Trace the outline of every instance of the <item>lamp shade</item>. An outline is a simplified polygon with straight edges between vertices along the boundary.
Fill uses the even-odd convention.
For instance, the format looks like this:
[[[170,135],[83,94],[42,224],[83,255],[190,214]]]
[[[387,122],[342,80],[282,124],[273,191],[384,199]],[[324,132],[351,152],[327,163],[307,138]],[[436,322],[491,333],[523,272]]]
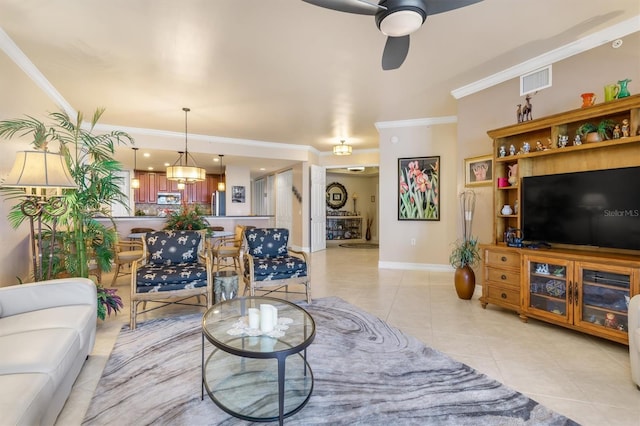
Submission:
[[[340,156],[347,155],[351,155],[352,151],[352,147],[350,145],[346,145],[342,140],[340,145],[335,145],[333,148],[333,154],[336,155]]]
[[[192,166],[175,165],[167,167],[166,172],[166,176],[168,180],[176,181],[186,183],[192,183],[200,181],[204,181],[206,178],[206,173],[205,169]]]
[[[13,167],[2,185],[5,187],[35,187],[46,188],[50,187],[61,188],[76,188],[77,186],[68,169],[63,156],[59,154],[52,153],[47,151],[22,151],[17,153]]]
[[[135,177],[131,179],[131,188],[134,189],[139,189],[140,187],[140,182],[139,178],[135,178]]]

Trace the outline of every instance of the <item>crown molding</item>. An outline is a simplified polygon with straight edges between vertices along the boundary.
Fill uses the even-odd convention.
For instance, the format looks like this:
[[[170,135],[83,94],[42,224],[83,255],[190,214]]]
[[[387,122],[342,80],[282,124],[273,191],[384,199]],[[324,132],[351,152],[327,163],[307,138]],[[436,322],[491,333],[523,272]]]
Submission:
[[[410,127],[427,126],[447,124],[457,123],[457,116],[445,116],[441,117],[436,117],[416,119],[400,120],[394,121],[376,122],[375,126],[378,131],[382,129],[395,128],[403,128]]]
[[[580,39],[499,72],[477,81],[458,88],[451,91],[452,96],[457,99],[473,94],[522,75],[536,70],[567,58],[584,52],[624,36],[640,31],[640,14]]]
[[[207,142],[216,142],[226,144],[242,145],[250,147],[275,148],[308,152],[321,153],[313,147],[306,145],[301,145],[273,142],[223,137],[188,133],[189,140],[195,140]],[[94,128],[97,130],[106,132],[117,131],[123,131],[134,136],[147,136],[167,138],[184,138],[185,132],[180,132],[143,128],[118,126],[107,124],[97,124]]]
[[[14,42],[4,30],[0,26],[0,47],[7,55],[48,97],[71,117],[75,117],[77,113],[74,109],[54,87],[29,59],[19,47]]]

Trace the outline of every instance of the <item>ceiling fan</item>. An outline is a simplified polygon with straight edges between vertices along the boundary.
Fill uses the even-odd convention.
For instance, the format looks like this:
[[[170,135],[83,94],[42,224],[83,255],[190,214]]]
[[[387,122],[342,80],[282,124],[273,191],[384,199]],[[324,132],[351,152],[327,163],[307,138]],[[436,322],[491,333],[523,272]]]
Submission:
[[[318,6],[343,12],[367,15],[375,15],[376,24],[382,33],[388,36],[385,46],[382,59],[382,70],[392,70],[400,67],[408,54],[410,40],[409,35],[419,29],[425,21],[427,16],[445,12],[477,3],[483,0],[381,0],[378,4],[367,0],[302,0],[308,3]]]

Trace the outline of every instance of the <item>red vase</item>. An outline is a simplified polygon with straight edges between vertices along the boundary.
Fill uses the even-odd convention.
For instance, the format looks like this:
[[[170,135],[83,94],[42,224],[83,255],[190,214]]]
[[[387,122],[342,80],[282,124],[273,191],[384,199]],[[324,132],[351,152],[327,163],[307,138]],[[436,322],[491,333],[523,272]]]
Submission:
[[[466,265],[463,267],[456,269],[454,277],[455,287],[458,297],[465,300],[468,300],[472,298],[475,288],[475,275],[473,270],[470,266]]]

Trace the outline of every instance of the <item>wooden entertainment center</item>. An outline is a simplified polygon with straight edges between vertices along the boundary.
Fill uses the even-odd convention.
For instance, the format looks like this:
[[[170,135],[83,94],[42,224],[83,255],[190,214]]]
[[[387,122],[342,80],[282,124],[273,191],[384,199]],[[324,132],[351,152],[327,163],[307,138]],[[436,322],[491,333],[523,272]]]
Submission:
[[[493,244],[481,245],[483,258],[483,293],[480,299],[483,309],[490,303],[516,311],[524,322],[531,317],[622,343],[628,345],[627,305],[629,298],[640,292],[640,253],[636,251],[581,247],[556,244],[551,248],[538,249],[507,246],[506,231],[522,229],[520,210],[514,209],[521,197],[521,182],[523,177],[640,166],[640,94],[488,131],[488,135],[493,139],[494,179],[494,201]],[[606,118],[620,124],[627,120],[629,136],[603,141],[578,144],[573,143],[577,129],[586,122],[597,124]],[[510,170],[517,168],[517,179],[511,179],[513,185],[498,187],[499,178],[508,178]],[[568,135],[569,144],[564,147],[554,147],[562,135]],[[513,212],[508,210],[503,214],[503,205],[511,205]],[[530,145],[529,153],[523,148],[526,142]],[[511,155],[509,151],[512,145],[517,153]],[[536,150],[539,141],[544,150]],[[501,156],[501,146],[507,152]]]

